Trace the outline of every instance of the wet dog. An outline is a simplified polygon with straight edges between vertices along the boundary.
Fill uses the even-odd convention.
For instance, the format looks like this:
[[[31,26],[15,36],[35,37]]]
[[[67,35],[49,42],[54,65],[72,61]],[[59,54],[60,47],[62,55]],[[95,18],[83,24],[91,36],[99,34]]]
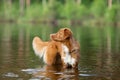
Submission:
[[[51,34],[50,35],[50,39],[52,40],[48,41],[42,41],[39,37],[35,37],[33,40],[33,48],[35,52],[35,54],[39,56],[39,57],[43,57],[43,61],[48,65],[55,65],[60,64],[65,68],[70,68],[68,67],[76,68],[78,65],[80,54],[79,55],[80,51],[80,46],[78,42],[74,39],[72,31],[68,28],[64,28],[60,29],[57,33]]]

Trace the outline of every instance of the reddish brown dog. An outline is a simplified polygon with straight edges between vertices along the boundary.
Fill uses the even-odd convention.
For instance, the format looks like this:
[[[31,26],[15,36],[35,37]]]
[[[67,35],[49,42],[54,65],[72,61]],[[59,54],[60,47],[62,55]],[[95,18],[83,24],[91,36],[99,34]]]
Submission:
[[[33,40],[33,48],[36,54],[37,55],[41,57],[43,57],[44,62],[48,65],[52,65],[61,64],[64,68],[73,67],[71,68],[76,68],[78,65],[80,54],[79,56],[80,51],[80,47],[78,42],[74,39],[72,31],[68,28],[63,28],[61,29],[57,32],[58,33],[52,34],[50,35],[51,41],[46,42],[42,41],[39,37],[35,37]]]

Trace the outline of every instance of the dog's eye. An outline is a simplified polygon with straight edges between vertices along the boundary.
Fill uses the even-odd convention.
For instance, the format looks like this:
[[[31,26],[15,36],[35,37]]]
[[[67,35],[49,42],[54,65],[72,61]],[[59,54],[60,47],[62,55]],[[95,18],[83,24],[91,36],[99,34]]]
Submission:
[[[75,49],[70,52],[72,53],[76,51],[76,50]]]
[[[80,50],[77,49],[75,49],[70,52],[72,53],[76,53]]]

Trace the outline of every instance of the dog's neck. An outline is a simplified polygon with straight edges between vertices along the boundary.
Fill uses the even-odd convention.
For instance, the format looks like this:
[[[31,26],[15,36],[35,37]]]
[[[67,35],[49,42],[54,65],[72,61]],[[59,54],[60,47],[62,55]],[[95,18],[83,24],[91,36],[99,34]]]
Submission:
[[[64,42],[63,40],[63,44],[67,46],[68,47],[70,52],[72,52],[73,49],[75,44],[74,43],[75,39],[71,36],[70,38],[65,40]]]

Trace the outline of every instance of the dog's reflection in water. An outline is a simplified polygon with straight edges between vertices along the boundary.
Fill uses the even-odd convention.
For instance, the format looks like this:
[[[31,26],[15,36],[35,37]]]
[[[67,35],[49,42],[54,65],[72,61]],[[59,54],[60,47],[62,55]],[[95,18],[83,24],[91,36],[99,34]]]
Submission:
[[[61,67],[59,66],[61,65],[56,65],[48,66],[50,65],[45,65],[43,68],[43,70],[41,70],[33,74],[34,78],[44,79],[47,80],[45,79],[52,80],[65,80],[63,79],[72,80],[70,79],[74,80],[78,80],[79,78],[79,73],[78,69],[65,69]]]

